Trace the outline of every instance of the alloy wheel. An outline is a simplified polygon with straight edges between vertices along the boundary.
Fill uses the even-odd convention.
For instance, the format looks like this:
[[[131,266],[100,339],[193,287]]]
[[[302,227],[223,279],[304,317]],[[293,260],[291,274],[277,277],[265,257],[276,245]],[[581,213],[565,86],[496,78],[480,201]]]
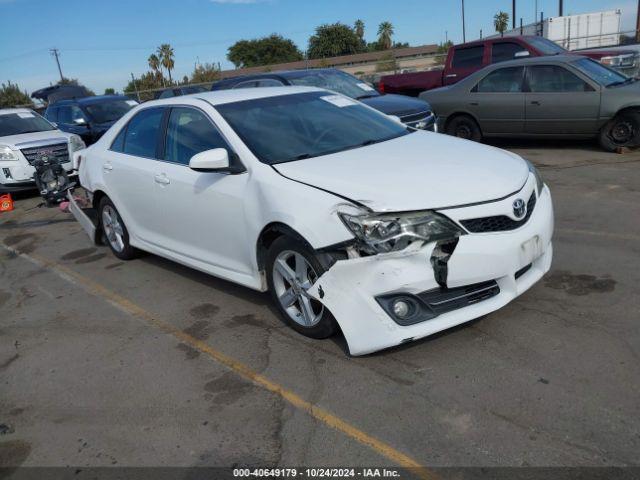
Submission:
[[[124,232],[119,215],[111,205],[106,205],[102,211],[102,226],[106,237],[113,249],[118,252],[122,252],[125,248],[124,237]]]
[[[276,295],[280,304],[292,320],[304,327],[311,327],[317,324],[322,318],[324,311],[323,305],[308,294],[309,288],[314,284],[318,277],[314,269],[301,253],[285,250],[276,257],[273,268],[273,282]]]

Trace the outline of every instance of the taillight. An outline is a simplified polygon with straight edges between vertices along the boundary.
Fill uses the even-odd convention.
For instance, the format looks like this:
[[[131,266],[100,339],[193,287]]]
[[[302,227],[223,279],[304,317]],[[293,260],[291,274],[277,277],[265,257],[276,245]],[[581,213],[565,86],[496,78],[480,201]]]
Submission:
[[[380,80],[378,85],[378,89],[379,93],[385,93],[385,88],[384,84],[382,80]]]

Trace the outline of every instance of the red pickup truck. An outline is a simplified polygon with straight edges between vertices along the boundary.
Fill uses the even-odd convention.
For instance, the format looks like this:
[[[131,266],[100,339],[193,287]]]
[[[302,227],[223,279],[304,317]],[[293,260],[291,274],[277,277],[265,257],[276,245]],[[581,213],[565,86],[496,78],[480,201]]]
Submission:
[[[569,52],[555,43],[543,37],[537,36],[512,36],[487,39],[453,46],[449,49],[443,69],[428,71],[382,76],[379,83],[379,91],[385,93],[394,93],[412,96],[417,96],[424,91],[455,83],[487,65],[524,56],[539,56],[572,53],[589,57],[618,70],[630,76],[637,76],[640,63],[640,52],[633,50],[584,50]]]

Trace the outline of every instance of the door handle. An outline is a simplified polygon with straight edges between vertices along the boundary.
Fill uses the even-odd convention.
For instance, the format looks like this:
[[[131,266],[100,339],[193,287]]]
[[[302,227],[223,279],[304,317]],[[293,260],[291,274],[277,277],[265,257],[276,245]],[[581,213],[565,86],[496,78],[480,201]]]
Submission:
[[[170,184],[170,181],[166,174],[162,174],[158,175],[155,175],[154,177],[154,181],[159,184],[163,185],[167,185]]]
[[[539,106],[542,104],[538,101],[531,101],[531,103],[530,101],[531,105],[534,105]]]
[[[480,104],[477,102],[470,102],[470,105],[473,106],[477,106]]]
[[[111,163],[107,163],[103,164],[103,169],[105,172],[112,171],[113,169],[113,167]]]
[[[457,77],[457,74],[454,73],[452,74],[445,75],[447,76],[444,78],[453,78]]]

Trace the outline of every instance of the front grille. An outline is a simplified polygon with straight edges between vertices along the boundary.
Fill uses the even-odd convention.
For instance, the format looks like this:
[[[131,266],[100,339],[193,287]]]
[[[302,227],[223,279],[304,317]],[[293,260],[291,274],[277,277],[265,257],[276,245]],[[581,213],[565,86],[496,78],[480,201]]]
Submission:
[[[21,149],[22,154],[24,155],[30,165],[33,165],[33,163],[39,156],[44,155],[56,158],[61,163],[65,163],[69,161],[68,147],[67,143],[55,143],[57,144],[45,145]]]
[[[420,112],[413,114],[406,115],[404,116],[400,116],[401,121],[404,123],[415,123],[426,119],[433,113],[430,111],[422,111],[424,112]]]
[[[500,288],[495,280],[454,288],[440,288],[436,290],[427,291],[417,295],[436,316],[440,315],[447,312],[462,308],[487,299],[499,294]]]
[[[535,207],[536,201],[535,190],[531,195],[527,203],[527,210],[525,216],[520,220],[514,220],[509,217],[504,215],[478,218],[465,220],[461,220],[460,222],[469,232],[476,233],[481,233],[507,231],[514,230],[525,224],[529,219]]]

